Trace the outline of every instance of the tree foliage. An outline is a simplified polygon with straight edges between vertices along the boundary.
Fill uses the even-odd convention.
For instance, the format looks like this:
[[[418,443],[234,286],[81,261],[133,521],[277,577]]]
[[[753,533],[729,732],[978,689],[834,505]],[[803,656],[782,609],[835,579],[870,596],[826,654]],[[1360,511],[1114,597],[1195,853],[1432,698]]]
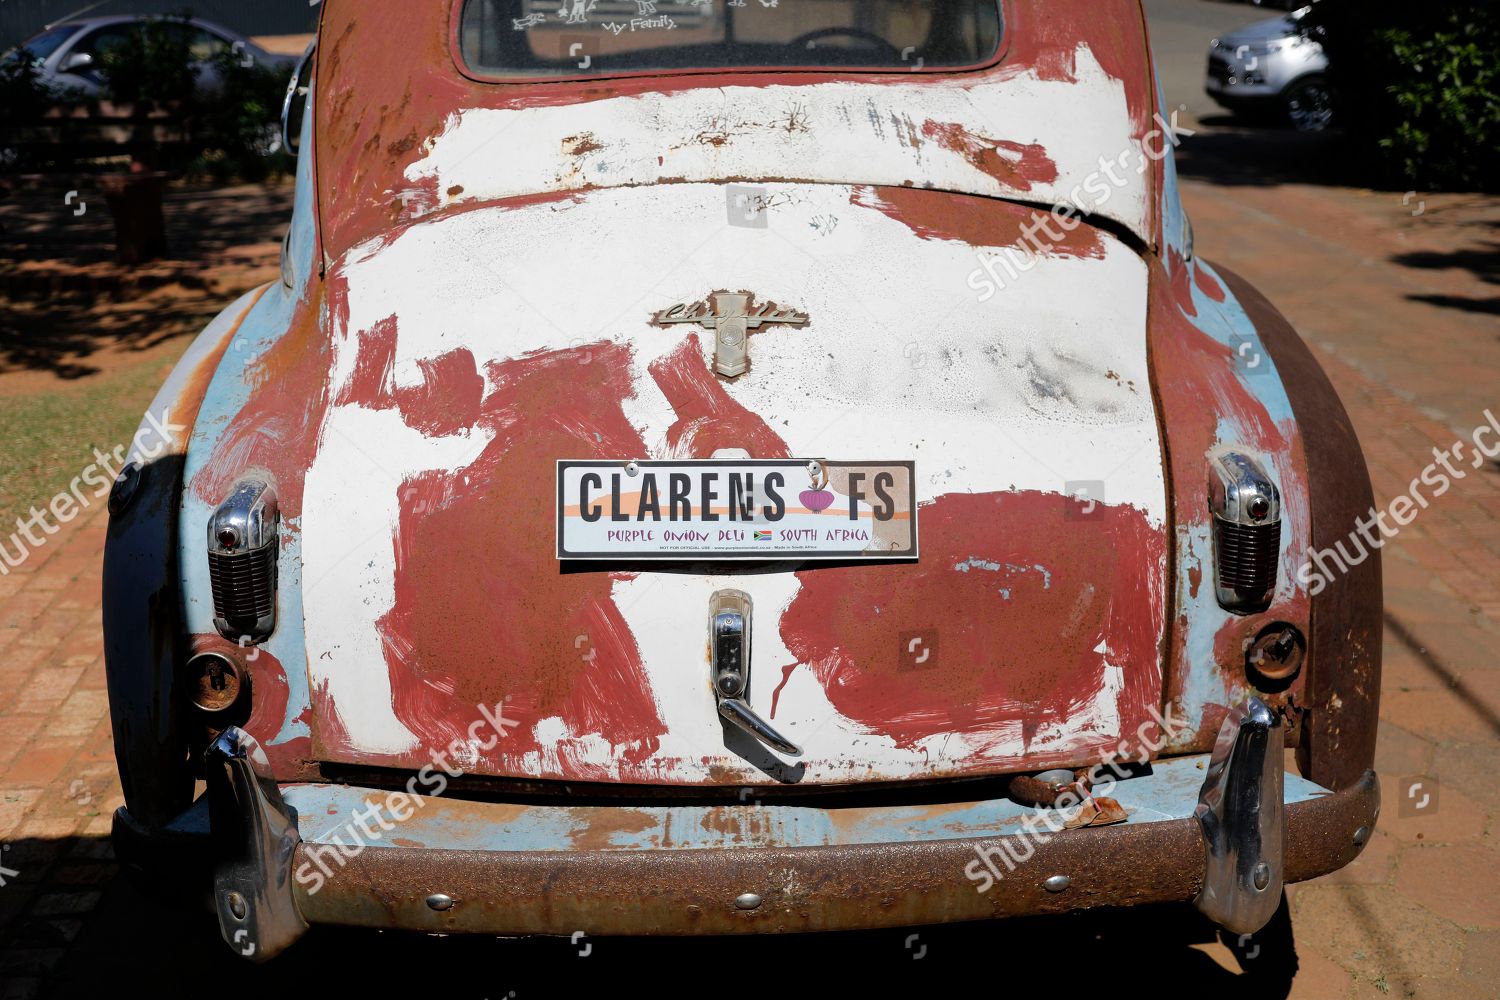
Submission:
[[[1329,56],[1331,80],[1339,95],[1340,113],[1353,151],[1369,182],[1436,190],[1500,190],[1500,11],[1492,0],[1321,0],[1303,20],[1303,27],[1322,43]]]

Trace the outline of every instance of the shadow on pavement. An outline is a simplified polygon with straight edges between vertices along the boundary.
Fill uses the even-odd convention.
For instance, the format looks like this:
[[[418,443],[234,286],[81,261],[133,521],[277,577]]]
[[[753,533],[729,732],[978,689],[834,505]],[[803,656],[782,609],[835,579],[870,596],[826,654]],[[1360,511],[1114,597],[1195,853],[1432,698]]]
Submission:
[[[169,189],[164,199],[170,257],[131,268],[114,263],[114,230],[104,202],[86,189],[68,207],[62,187],[39,186],[16,189],[0,205],[0,373],[19,370],[47,371],[67,380],[97,374],[105,354],[144,351],[174,337],[194,335],[239,294],[276,276],[280,240],[290,220],[293,189],[289,182],[228,188],[182,187]]]
[[[1468,271],[1487,285],[1500,286],[1500,240],[1490,238],[1456,250],[1441,252],[1425,251],[1403,254],[1392,258],[1393,262],[1408,267],[1426,270],[1460,269]],[[1472,313],[1488,315],[1500,315],[1500,296],[1475,298],[1443,294],[1413,294],[1406,297],[1411,300]],[[1500,230],[1500,220],[1491,219],[1475,224],[1489,230]]]
[[[1203,121],[1204,128],[1185,138],[1174,152],[1179,176],[1222,186],[1271,186],[1281,184],[1347,185],[1355,183],[1345,162],[1341,135],[1336,132],[1304,133],[1287,128],[1256,125],[1253,120],[1216,115]]]
[[[170,281],[157,289],[129,292],[79,292],[57,295],[0,297],[0,373],[23,369],[49,371],[66,380],[85,378],[102,370],[90,360],[102,351],[133,352],[147,350],[176,337],[197,334],[230,300],[202,288]]]

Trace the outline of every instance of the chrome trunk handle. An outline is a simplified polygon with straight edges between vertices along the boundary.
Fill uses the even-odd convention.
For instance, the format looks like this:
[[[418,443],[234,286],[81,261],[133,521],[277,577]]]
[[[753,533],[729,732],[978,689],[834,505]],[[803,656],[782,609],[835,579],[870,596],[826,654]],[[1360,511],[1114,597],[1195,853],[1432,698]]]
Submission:
[[[768,722],[757,714],[748,703],[751,661],[751,619],[752,603],[749,595],[739,590],[721,590],[714,593],[710,603],[710,641],[712,681],[720,716],[762,743],[784,754],[800,757],[802,750],[781,734]]]

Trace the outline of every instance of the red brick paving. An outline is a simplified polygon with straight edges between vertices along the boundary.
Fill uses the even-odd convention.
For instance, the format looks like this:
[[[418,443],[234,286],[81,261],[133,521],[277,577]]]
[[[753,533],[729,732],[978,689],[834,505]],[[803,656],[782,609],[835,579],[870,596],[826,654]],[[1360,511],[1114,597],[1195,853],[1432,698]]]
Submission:
[[[1474,998],[1500,995],[1493,973],[1500,965],[1496,821],[1500,805],[1500,564],[1500,464],[1492,461],[1458,481],[1383,548],[1387,629],[1377,766],[1384,784],[1381,824],[1364,854],[1340,874],[1289,889],[1299,957],[1319,956],[1321,974],[1294,987],[1293,997],[1389,996]],[[1269,296],[1313,345],[1353,419],[1369,464],[1378,506],[1408,491],[1437,448],[1446,449],[1485,421],[1484,410],[1500,414],[1500,320],[1477,306],[1494,299],[1493,273],[1448,265],[1485,242],[1500,220],[1500,199],[1430,195],[1421,217],[1401,208],[1399,195],[1294,186],[1226,189],[1189,183],[1186,195],[1203,255],[1244,274]],[[1432,811],[1403,817],[1404,794],[1416,778],[1440,793]],[[1440,295],[1472,305],[1469,309],[1443,308],[1413,297]]]

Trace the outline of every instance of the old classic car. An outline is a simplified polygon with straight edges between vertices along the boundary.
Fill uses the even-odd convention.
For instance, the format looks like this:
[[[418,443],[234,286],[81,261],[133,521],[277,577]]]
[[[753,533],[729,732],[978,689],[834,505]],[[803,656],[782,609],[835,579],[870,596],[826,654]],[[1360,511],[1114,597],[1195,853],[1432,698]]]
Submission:
[[[282,278],[230,305],[194,342],[152,406],[157,422],[182,428],[165,454],[129,466],[112,492],[103,613],[114,732],[126,803],[114,820],[119,855],[136,866],[209,872],[223,937],[240,954],[267,959],[317,924],[514,935],[733,934],[913,925],[1190,899],[1222,927],[1248,934],[1276,913],[1284,885],[1339,869],[1367,843],[1379,806],[1372,761],[1379,679],[1379,560],[1333,566],[1325,556],[1372,500],[1359,445],[1327,379],[1287,322],[1242,278],[1197,258],[1174,174],[1175,121],[1160,97],[1138,0],[800,0],[684,3],[641,0],[326,0],[317,45],[288,98],[308,92]]]

